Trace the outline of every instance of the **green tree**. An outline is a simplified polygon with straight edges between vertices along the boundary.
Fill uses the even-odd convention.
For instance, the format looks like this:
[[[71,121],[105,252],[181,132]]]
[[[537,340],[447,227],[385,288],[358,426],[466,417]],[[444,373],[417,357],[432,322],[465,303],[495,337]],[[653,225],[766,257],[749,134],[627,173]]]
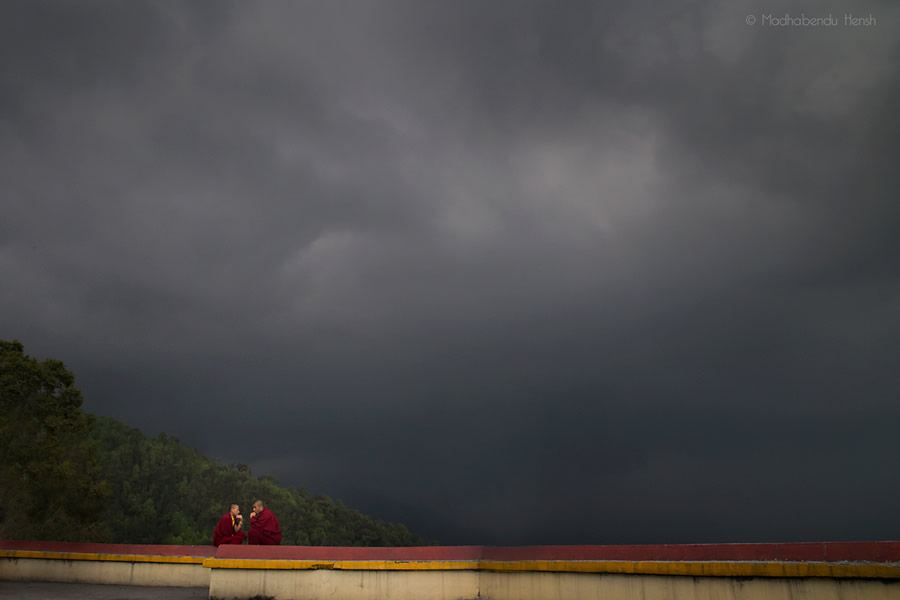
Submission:
[[[246,510],[254,499],[263,499],[281,521],[285,545],[422,545],[422,540],[402,526],[375,520],[325,496],[316,497],[301,488],[283,488],[273,476],[253,477],[249,468],[243,464],[224,466],[163,433],[153,438],[110,418],[90,416],[81,409],[83,397],[75,386],[73,374],[59,360],[38,361],[26,355],[21,342],[0,340],[0,538],[69,541],[107,541],[125,543],[210,544],[213,527],[231,502],[239,502]]]
[[[96,460],[96,445],[89,437],[93,425],[91,416],[81,409],[83,398],[74,381],[74,376],[60,361],[51,359],[40,362],[24,353],[21,342],[0,340],[0,538],[69,541],[103,540],[107,533],[101,521],[107,489]]]
[[[262,498],[277,516],[281,524],[284,545],[398,546],[421,545],[422,539],[410,533],[404,526],[377,521],[326,496],[314,497],[303,489],[282,487],[272,475],[253,477],[248,466],[241,464],[225,466],[180,443],[178,439],[161,435],[153,438],[112,419],[97,416],[92,435],[100,445],[99,455],[103,474],[110,481],[110,495],[105,519],[109,525],[111,541],[129,543],[209,544],[215,524],[232,502],[239,502],[246,513],[254,500]]]

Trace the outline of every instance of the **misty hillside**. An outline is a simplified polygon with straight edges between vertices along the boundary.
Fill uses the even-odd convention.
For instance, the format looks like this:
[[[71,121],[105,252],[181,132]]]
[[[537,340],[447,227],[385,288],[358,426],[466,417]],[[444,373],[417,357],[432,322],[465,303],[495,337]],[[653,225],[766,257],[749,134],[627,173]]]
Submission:
[[[390,546],[420,545],[424,542],[401,525],[377,521],[324,496],[314,496],[302,489],[284,488],[271,476],[253,477],[247,465],[225,466],[163,433],[154,439],[114,419],[92,415],[82,410],[83,398],[73,375],[60,360],[47,359],[40,361],[26,354],[22,342],[0,340],[0,539],[17,539],[162,544],[209,544],[218,519],[236,502],[246,510],[255,499],[262,499],[278,518],[282,526],[284,545]]]
[[[247,465],[223,465],[163,434],[153,438],[110,418],[97,417],[90,436],[99,444],[97,456],[101,471],[109,486],[109,497],[104,519],[108,526],[110,541],[126,543],[209,544],[217,520],[228,510],[230,502],[238,502],[246,514],[254,499],[261,498],[278,518],[283,529],[283,545],[384,546],[422,545],[424,540],[409,532],[404,525],[377,521],[326,496],[314,496],[302,489],[281,487],[272,476],[253,477]]]

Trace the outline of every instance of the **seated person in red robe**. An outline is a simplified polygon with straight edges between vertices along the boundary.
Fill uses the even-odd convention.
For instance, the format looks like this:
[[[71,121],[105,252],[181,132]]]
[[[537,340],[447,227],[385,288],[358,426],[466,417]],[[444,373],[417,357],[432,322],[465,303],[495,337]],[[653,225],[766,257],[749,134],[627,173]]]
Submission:
[[[229,512],[224,515],[219,521],[213,533],[213,542],[215,546],[226,544],[241,544],[247,536],[246,532],[241,531],[242,523],[242,516],[240,512],[238,504],[231,504]]]
[[[261,500],[257,500],[253,505],[253,511],[251,514],[251,528],[249,534],[249,544],[254,545],[280,545],[282,539],[282,535],[279,522],[271,510],[265,508]]]

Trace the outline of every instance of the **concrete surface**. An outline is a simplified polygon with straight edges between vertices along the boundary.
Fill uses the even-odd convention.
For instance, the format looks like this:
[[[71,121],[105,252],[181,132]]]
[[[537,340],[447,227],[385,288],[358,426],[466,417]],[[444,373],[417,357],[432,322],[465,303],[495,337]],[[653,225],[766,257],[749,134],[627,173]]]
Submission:
[[[479,585],[477,597],[498,600],[567,600],[571,599],[614,600],[887,600],[900,600],[900,584],[875,580],[844,580],[820,578],[745,578],[622,575],[608,574],[598,575],[574,573],[483,573]]]
[[[57,582],[72,583],[101,583],[110,585],[200,587],[208,588],[210,581],[210,572],[200,563],[195,564],[156,562],[123,562],[108,560],[70,560],[27,558],[0,558],[0,580]]]
[[[391,571],[387,570],[347,571],[325,569],[301,570],[266,569],[215,569],[209,588],[209,597],[249,599],[259,595],[284,600],[442,600],[473,599],[478,597],[479,575],[477,571],[460,570],[448,571]]]
[[[18,582],[0,581],[0,598],[28,600],[176,600],[208,600],[208,592],[206,588],[163,587],[64,583],[32,582]]]
[[[443,571],[348,571],[325,569],[214,569],[210,587],[210,597],[248,599],[261,595],[279,600],[450,600],[486,598],[494,600],[858,600],[900,600],[900,582],[894,581],[815,578],[749,578],[603,574],[585,573],[484,572],[463,570]]]
[[[249,599],[264,596],[285,600],[454,600],[484,598],[506,600],[900,600],[900,542],[619,546],[352,548],[239,546],[201,547],[56,544],[52,542],[0,542],[0,598],[50,599],[93,598],[104,600],[235,598]]]

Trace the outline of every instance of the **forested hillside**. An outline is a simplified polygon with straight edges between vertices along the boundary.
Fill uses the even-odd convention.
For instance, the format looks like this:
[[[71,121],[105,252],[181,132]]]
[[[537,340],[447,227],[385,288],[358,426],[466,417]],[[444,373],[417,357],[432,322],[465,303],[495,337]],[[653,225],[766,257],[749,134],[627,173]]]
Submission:
[[[38,361],[25,354],[22,343],[0,340],[0,539],[22,539],[68,541],[100,541],[124,543],[210,544],[214,525],[234,501],[247,510],[254,499],[262,499],[281,521],[284,545],[404,546],[424,543],[402,525],[377,521],[324,496],[314,496],[301,489],[285,489],[271,476],[253,477],[245,465],[225,466],[163,433],[154,439],[113,419],[92,416],[81,409],[83,399],[71,373],[59,360]]]
[[[96,461],[96,450],[89,437],[92,427],[92,417],[81,410],[82,396],[74,384],[74,377],[60,361],[50,359],[40,362],[26,355],[21,342],[0,340],[0,539],[54,539],[63,541],[102,539],[107,535],[102,516],[108,488]]]
[[[284,545],[395,546],[421,545],[422,540],[408,531],[405,526],[376,521],[325,496],[313,496],[304,490],[282,487],[271,476],[253,477],[246,465],[224,466],[164,434],[151,438],[112,419],[98,417],[91,436],[99,443],[100,469],[109,483],[110,493],[105,517],[112,539],[140,543],[195,544],[211,543],[212,530],[231,502],[237,502],[247,514],[254,499],[262,498],[281,522]]]

